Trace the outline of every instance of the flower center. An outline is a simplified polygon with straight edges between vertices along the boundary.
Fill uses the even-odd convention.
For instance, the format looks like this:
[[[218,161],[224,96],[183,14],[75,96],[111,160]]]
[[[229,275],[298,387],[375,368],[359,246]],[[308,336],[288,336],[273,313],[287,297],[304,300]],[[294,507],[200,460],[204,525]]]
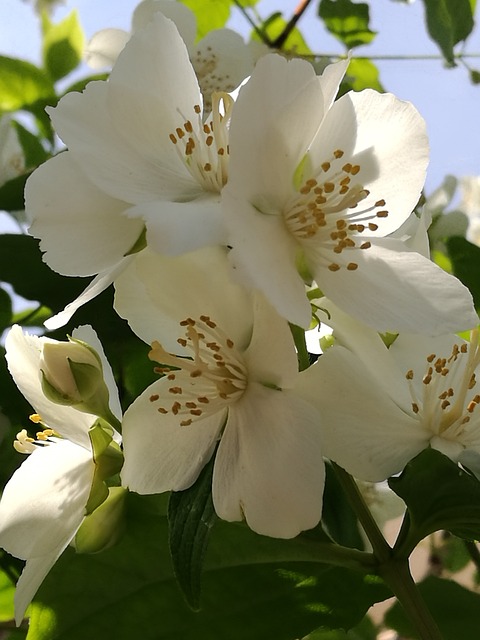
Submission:
[[[229,127],[234,101],[229,94],[222,92],[212,93],[212,110],[208,120],[203,123],[202,118],[202,110],[200,105],[195,105],[194,110],[197,115],[197,121],[194,126],[190,120],[183,123],[183,127],[178,127],[169,135],[170,141],[174,144],[178,154],[192,176],[206,191],[215,192],[220,192],[228,180],[229,136]]]
[[[55,438],[59,436],[51,429],[47,427],[43,430],[36,433],[36,439],[29,436],[26,429],[22,429],[19,433],[16,434],[16,439],[13,444],[16,451],[23,454],[31,454],[38,447],[42,447],[47,446],[55,442]],[[39,415],[37,414],[32,414],[29,419],[36,424],[43,424]]]
[[[182,416],[180,426],[189,426],[194,420],[216,413],[241,397],[247,386],[247,371],[242,358],[231,339],[205,314],[196,320],[189,318],[179,323],[185,330],[183,337],[178,338],[177,342],[183,347],[192,351],[192,360],[166,352],[159,342],[153,342],[149,358],[168,367],[160,367],[155,369],[157,373],[163,373],[172,384],[168,389],[168,396],[172,395],[172,402],[168,397],[155,394],[149,397],[152,403],[161,403],[157,410],[161,414],[170,414]],[[173,371],[169,368],[174,366],[177,370]]]
[[[338,149],[333,152],[332,158],[321,165],[319,174],[308,179],[299,186],[298,192],[288,205],[284,213],[285,222],[289,230],[301,244],[319,249],[325,260],[329,270],[336,272],[343,266],[352,271],[358,269],[358,263],[339,258],[342,253],[354,249],[369,249],[372,243],[361,238],[361,233],[377,230],[379,225],[374,221],[388,217],[385,200],[379,200],[371,206],[357,210],[358,204],[371,193],[355,180],[355,176],[362,170],[359,164],[345,163],[343,159],[344,151]]]
[[[473,423],[480,424],[480,417],[479,412],[476,408],[480,402],[480,395],[473,390],[476,385],[475,369],[480,363],[480,349],[478,339],[478,330],[472,330],[470,343],[454,344],[451,353],[448,357],[440,357],[433,353],[426,358],[426,369],[422,379],[422,385],[420,397],[418,397],[413,384],[414,374],[413,370],[407,371],[406,376],[410,390],[413,411],[418,417],[423,427],[436,435],[448,440],[455,440],[465,432]]]
[[[198,49],[190,58],[193,67],[195,71],[201,92],[204,100],[203,104],[204,112],[209,113],[212,108],[212,100],[211,96],[216,92],[223,91],[233,91],[235,87],[228,74],[222,75],[218,68],[219,66],[219,60],[215,52],[210,45],[202,50]]]

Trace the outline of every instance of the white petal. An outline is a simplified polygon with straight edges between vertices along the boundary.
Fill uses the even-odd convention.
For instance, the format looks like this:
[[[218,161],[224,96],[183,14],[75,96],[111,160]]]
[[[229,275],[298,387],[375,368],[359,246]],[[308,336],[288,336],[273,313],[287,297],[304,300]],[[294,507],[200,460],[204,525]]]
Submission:
[[[477,324],[478,320],[469,291],[461,282],[418,253],[411,251],[400,241],[392,239],[379,239],[367,250],[353,250],[347,254],[349,260],[358,264],[356,271],[349,271],[344,267],[335,273],[323,268],[314,270],[315,278],[322,291],[339,307],[362,322],[382,332],[406,332],[433,335],[470,329]]]
[[[251,384],[241,400],[231,407],[225,431],[222,437],[215,462],[213,482],[213,499],[216,512],[222,518],[229,521],[240,520],[244,516],[249,526],[259,534],[280,538],[292,538],[304,530],[314,527],[320,520],[324,482],[324,465],[321,452],[319,414],[308,404],[289,392],[274,391],[257,384]]]
[[[287,230],[282,217],[259,212],[256,208],[247,202],[238,200],[230,191],[227,185],[222,194],[222,202],[227,216],[226,220],[229,232],[229,242],[233,247],[230,256],[233,266],[238,272],[239,278],[246,286],[260,289],[280,314],[294,324],[307,328],[311,318],[311,308],[306,296],[304,283],[297,271],[295,262],[298,246]]]
[[[111,28],[107,28],[95,33],[90,40],[85,50],[85,59],[88,65],[94,70],[98,70],[113,66],[129,38],[129,34],[125,31],[121,29]]]
[[[57,440],[51,444],[38,449],[28,456],[6,485],[0,504],[0,546],[13,555],[26,560],[52,554],[61,553],[73,537],[85,516],[85,508],[91,488],[94,470],[94,465],[91,452],[66,440]]]
[[[323,96],[318,79],[310,63],[297,59],[289,61],[277,55],[268,55],[259,60],[249,80],[241,89],[234,108],[230,131],[230,154],[229,187],[237,198],[243,198],[252,203],[261,196],[268,200],[273,210],[280,213],[285,201],[292,193],[294,172],[305,153],[323,117]]]
[[[113,197],[134,204],[162,198],[168,199],[176,197],[192,188],[193,180],[178,157],[173,145],[167,137],[159,137],[157,131],[146,130],[142,138],[150,135],[151,143],[147,146],[142,146],[142,141],[128,140],[113,123],[115,107],[110,108],[107,103],[110,84],[102,81],[89,83],[82,94],[74,92],[69,93],[61,99],[56,108],[48,110],[56,130],[83,171],[98,188]],[[157,142],[156,148],[152,150],[152,140]]]
[[[321,311],[317,314],[319,318],[333,328],[336,342],[355,354],[376,381],[377,385],[388,395],[395,389],[394,402],[402,408],[410,408],[411,398],[409,391],[405,383],[405,374],[413,365],[402,364],[391,354],[399,352],[403,354],[403,349],[398,350],[396,343],[402,336],[398,337],[388,350],[377,331],[355,319],[341,310],[325,297],[321,299],[314,301],[325,313]],[[418,340],[424,340],[428,343],[430,339],[420,335]]]
[[[165,16],[174,22],[178,30],[180,35],[188,48],[191,43],[193,43],[196,36],[196,20],[194,14],[189,8],[182,4],[171,0],[143,0],[135,9],[132,18],[132,31],[134,32],[147,26],[157,11],[159,11]]]
[[[109,405],[112,413],[121,421],[122,411],[117,386],[115,382],[113,371],[111,366],[107,359],[102,345],[95,330],[89,325],[83,325],[74,329],[72,333],[73,338],[81,340],[85,342],[95,350],[101,359],[104,380],[109,392]]]
[[[29,232],[41,240],[40,249],[45,252],[44,258],[51,268],[64,275],[81,276],[94,275],[107,269],[118,262],[132,247],[140,234],[143,226],[142,222],[123,215],[130,205],[110,197],[101,191],[86,177],[67,151],[58,155],[39,167],[28,180],[25,193],[27,214],[32,222]]]
[[[27,400],[41,417],[43,422],[62,436],[89,450],[90,446],[88,431],[97,418],[89,414],[78,411],[72,407],[59,405],[47,399],[43,392],[41,383],[40,362],[43,342],[57,342],[47,338],[42,338],[32,335],[24,334],[20,326],[15,325],[10,331],[6,339],[6,357],[9,370],[16,384]]]
[[[277,314],[261,293],[254,297],[254,313],[253,334],[249,345],[244,355],[246,367],[249,373],[249,378],[253,379],[268,386],[272,384],[283,389],[287,389],[293,385],[298,372],[298,365],[297,356],[292,335],[286,320]]]
[[[78,309],[101,293],[111,285],[117,277],[120,274],[125,270],[135,258],[137,254],[125,257],[121,260],[109,270],[100,274],[92,280],[83,292],[72,302],[66,305],[63,311],[56,314],[43,323],[48,330],[53,330],[61,327],[68,323],[71,318]]]
[[[314,166],[319,166],[324,160],[330,160],[334,149],[342,149],[345,153],[342,160],[360,165],[360,170],[354,179],[369,190],[370,194],[358,207],[363,210],[381,199],[385,200],[389,216],[379,222],[378,235],[385,235],[397,229],[408,217],[418,201],[425,178],[429,150],[425,122],[416,109],[410,103],[402,101],[390,94],[380,94],[370,89],[357,93],[351,92],[336,101],[326,116],[310,150]]]
[[[225,419],[225,410],[216,413],[189,426],[180,426],[180,420],[186,417],[160,414],[157,410],[163,399],[171,405],[173,397],[167,393],[171,384],[170,380],[162,379],[152,385],[129,407],[124,416],[123,427],[123,442],[125,461],[121,474],[122,485],[140,494],[153,494],[171,490],[178,491],[186,489],[194,483],[202,469],[211,457]],[[151,396],[160,398],[155,401],[150,401]]]
[[[117,131],[132,148],[163,175],[168,176],[172,171],[171,165],[182,165],[168,136],[189,119],[194,127],[198,127],[198,116],[193,109],[195,105],[201,106],[202,100],[197,80],[184,43],[173,22],[157,11],[147,26],[134,34],[120,55],[109,79],[107,101],[109,111]],[[165,188],[171,187],[166,180]],[[161,188],[156,190],[161,195]]]
[[[57,549],[52,553],[29,559],[27,561],[17,583],[14,598],[16,626],[20,625],[25,616],[25,612],[43,581],[68,544],[68,540],[62,549]]]
[[[203,246],[226,245],[226,234],[218,194],[205,195],[201,197],[183,202],[151,202],[136,206],[129,211],[129,215],[133,217],[141,217],[147,228],[147,241],[154,251],[167,255],[177,255],[198,249]]]
[[[324,455],[336,462],[350,473],[363,480],[379,482],[402,470],[406,463],[428,445],[431,433],[422,429],[419,422],[400,408],[395,401],[395,389],[391,389],[391,397],[386,394],[359,359],[342,346],[334,346],[326,351],[314,365],[299,375],[297,391],[317,408],[322,417],[322,432]]]
[[[319,79],[324,100],[324,113],[326,113],[331,107],[337,95],[339,87],[350,63],[350,58],[344,58],[346,59],[328,65],[324,70]]]
[[[147,343],[157,340],[170,352],[185,353],[176,341],[184,331],[178,324],[189,317],[198,318],[202,315],[207,315],[220,326],[241,350],[247,346],[250,337],[253,320],[253,310],[249,293],[233,281],[225,249],[218,247],[209,247],[177,257],[167,257],[145,250],[138,255],[135,264],[135,270],[129,270],[116,280],[115,310],[123,317],[127,319],[133,331]]]

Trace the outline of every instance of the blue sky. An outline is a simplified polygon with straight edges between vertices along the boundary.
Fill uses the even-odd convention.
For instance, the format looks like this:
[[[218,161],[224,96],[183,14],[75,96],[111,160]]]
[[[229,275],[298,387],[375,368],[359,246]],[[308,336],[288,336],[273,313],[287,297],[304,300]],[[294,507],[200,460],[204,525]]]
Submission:
[[[460,65],[455,69],[444,69],[442,60],[396,60],[378,62],[384,87],[401,98],[412,101],[426,119],[431,143],[431,160],[427,183],[428,192],[436,187],[448,172],[458,176],[480,174],[480,86],[471,85],[466,70]],[[438,50],[425,35],[422,1],[418,0],[410,5],[394,0],[371,0],[371,28],[379,32],[373,44],[356,50],[359,55],[390,55],[437,54]],[[40,44],[38,21],[29,3],[22,0],[0,0],[0,53],[38,61]],[[137,0],[68,0],[56,10],[54,17],[60,19],[73,8],[78,8],[84,29],[89,37],[100,28],[111,27],[128,28],[132,11]],[[318,52],[343,53],[341,45],[324,30],[315,15],[317,1],[313,3],[299,24],[312,48]],[[265,17],[275,9],[283,11],[288,17],[299,0],[260,0],[256,8]],[[480,54],[480,29],[478,25],[467,46],[467,51]],[[247,35],[250,29],[238,12],[232,22],[232,27]],[[471,65],[480,69],[480,58],[470,60]]]

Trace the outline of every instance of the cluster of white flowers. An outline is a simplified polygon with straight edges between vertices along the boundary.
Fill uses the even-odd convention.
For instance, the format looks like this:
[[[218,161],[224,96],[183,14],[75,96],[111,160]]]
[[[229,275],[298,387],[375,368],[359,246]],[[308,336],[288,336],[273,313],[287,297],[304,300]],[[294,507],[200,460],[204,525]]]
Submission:
[[[215,455],[212,492],[215,511],[225,521],[243,520],[259,534],[288,539],[316,525],[321,518],[325,455],[362,480],[380,481],[397,472],[425,446],[436,447],[457,461],[476,463],[480,448],[475,371],[480,359],[476,332],[470,344],[449,333],[475,328],[478,320],[469,291],[417,249],[427,246],[425,225],[410,218],[422,188],[429,157],[424,120],[410,103],[373,91],[351,92],[335,100],[349,60],[332,64],[318,77],[309,62],[269,54],[260,58],[253,69],[252,52],[227,33],[216,36],[222,44],[233,42],[227,64],[214,38],[193,47],[193,36],[181,36],[159,0],[142,4],[130,38],[125,33],[112,48],[110,80],[91,82],[83,93],[68,93],[49,114],[67,149],[36,170],[26,185],[26,209],[48,265],[64,275],[96,276],[82,296],[49,322],[48,327],[62,326],[82,304],[114,282],[116,311],[150,347],[159,379],[131,404],[122,419],[122,486],[143,495],[184,490],[194,483],[207,462]],[[11,480],[0,504],[0,545],[28,562],[19,587],[18,620],[54,561],[75,536],[91,507],[95,472],[101,465],[90,435],[93,425],[109,434],[109,446],[118,446],[119,407],[110,383],[110,406],[97,358],[53,350],[48,339],[30,337],[14,327],[7,342],[9,369],[46,428],[33,439],[19,433],[17,448],[31,455]],[[290,323],[307,331],[313,315],[333,328],[333,344],[316,363],[300,373]],[[25,479],[41,470],[44,480],[34,491]],[[378,332],[401,333],[388,349]],[[93,335],[84,339],[102,355]],[[98,39],[89,52],[106,51]],[[50,490],[44,494],[46,464]],[[239,92],[228,93],[243,81]]]

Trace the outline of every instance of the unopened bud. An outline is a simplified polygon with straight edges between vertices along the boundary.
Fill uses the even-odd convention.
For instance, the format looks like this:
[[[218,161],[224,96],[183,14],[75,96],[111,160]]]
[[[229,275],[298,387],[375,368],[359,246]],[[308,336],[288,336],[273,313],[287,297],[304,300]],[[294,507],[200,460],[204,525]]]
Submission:
[[[68,342],[44,341],[40,362],[40,367],[42,378],[42,388],[46,397],[54,403],[73,407],[78,410],[96,415],[114,424],[116,419],[112,416],[109,406],[109,392],[104,380],[102,364],[100,358],[94,349],[84,342],[70,337]]]
[[[125,523],[124,514],[124,508],[125,498],[127,491],[122,487],[109,487],[108,496],[103,503],[85,518],[75,537],[75,548],[78,553],[98,553],[110,547],[117,542],[124,530]]]

